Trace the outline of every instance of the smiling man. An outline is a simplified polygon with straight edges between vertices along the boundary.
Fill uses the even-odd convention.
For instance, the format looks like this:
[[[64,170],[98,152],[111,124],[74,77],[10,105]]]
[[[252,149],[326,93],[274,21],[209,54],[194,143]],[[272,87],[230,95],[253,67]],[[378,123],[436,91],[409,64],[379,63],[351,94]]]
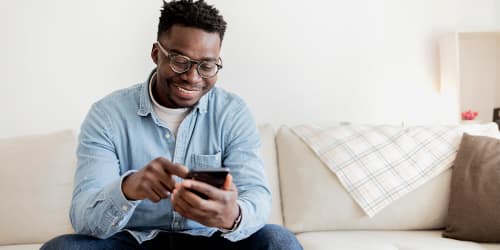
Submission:
[[[215,87],[218,72],[223,68],[220,51],[226,25],[218,10],[202,1],[179,0],[164,3],[158,26],[157,41],[153,43],[151,54],[153,62],[157,65],[145,82],[114,92],[93,105],[81,127],[77,152],[78,161],[70,217],[76,234],[60,236],[46,243],[41,249],[288,249],[302,249],[294,235],[282,227],[275,225],[266,225],[271,205],[271,195],[265,178],[263,162],[260,156],[259,134],[251,114],[244,102],[235,95]],[[202,182],[186,178],[190,169],[225,168],[231,170],[221,189]]]

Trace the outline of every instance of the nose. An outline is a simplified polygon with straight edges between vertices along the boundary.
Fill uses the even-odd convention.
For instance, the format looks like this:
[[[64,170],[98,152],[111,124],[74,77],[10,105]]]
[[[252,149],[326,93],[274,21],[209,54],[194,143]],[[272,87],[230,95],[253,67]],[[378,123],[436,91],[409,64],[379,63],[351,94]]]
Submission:
[[[182,74],[181,75],[181,79],[182,79],[189,82],[190,83],[196,83],[202,80],[201,76],[198,74],[197,69],[198,64],[192,64],[189,70]]]

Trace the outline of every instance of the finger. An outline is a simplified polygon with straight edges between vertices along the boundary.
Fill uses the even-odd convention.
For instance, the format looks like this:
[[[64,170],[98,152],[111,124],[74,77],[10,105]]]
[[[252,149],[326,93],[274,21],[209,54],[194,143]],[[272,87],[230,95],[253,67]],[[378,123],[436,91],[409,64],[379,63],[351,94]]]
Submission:
[[[172,205],[175,211],[176,211],[186,218],[194,219],[192,215],[191,214],[192,212],[195,208],[192,207],[183,199],[181,193],[180,195],[180,191],[176,190],[172,196]]]
[[[230,190],[232,185],[232,175],[230,174],[229,173],[226,177],[225,181],[223,185],[223,189],[226,190]]]
[[[163,167],[157,162],[153,162],[152,165],[154,167],[150,168],[150,169],[152,177],[150,177],[151,183],[156,186],[156,190],[163,194],[166,191],[170,192],[174,189],[175,183],[174,179],[168,174],[163,171]]]
[[[156,193],[159,197],[163,199],[164,198],[168,197],[170,194],[170,192],[166,187],[159,183],[152,183],[150,189],[151,187],[152,191]]]
[[[152,163],[153,167],[152,170],[154,175],[158,181],[163,187],[169,191],[173,190],[175,183],[174,179],[172,178],[170,174],[167,174],[164,170],[162,166],[162,163],[155,161]]]
[[[223,190],[222,190],[211,185],[200,181],[188,179],[181,182],[181,187],[182,187],[189,190],[196,191],[208,197],[208,200],[220,200],[223,195]],[[201,199],[201,201],[205,201],[207,200]]]
[[[160,157],[156,159],[161,164],[163,168],[166,173],[171,174],[184,178],[186,177],[189,170],[188,169],[188,168],[182,165],[177,163],[173,163],[165,158],[164,157]]]
[[[156,203],[160,201],[161,199],[161,197],[155,192],[151,189],[147,189],[145,190],[147,199],[148,199],[153,202]]]
[[[145,183],[141,186],[143,186],[143,190],[146,192],[149,197],[147,198],[151,198],[152,202],[154,200],[155,202],[160,199],[162,198],[162,194],[161,189],[159,189],[157,188],[155,183],[153,182],[147,182],[149,183]]]
[[[206,208],[205,205],[207,201],[202,199],[195,194],[186,189],[181,189],[183,190],[176,191],[176,195],[175,195],[173,204],[175,204],[173,208],[182,215],[187,218],[195,220],[201,223],[205,223],[213,218],[213,211]],[[188,200],[193,199],[200,201],[200,203],[195,205]]]
[[[204,206],[204,204],[207,200],[201,197],[200,198],[200,194],[197,194],[195,190],[187,188],[180,183],[181,184],[179,190],[178,188],[179,193],[179,197],[189,204],[190,207],[199,208],[205,207]]]

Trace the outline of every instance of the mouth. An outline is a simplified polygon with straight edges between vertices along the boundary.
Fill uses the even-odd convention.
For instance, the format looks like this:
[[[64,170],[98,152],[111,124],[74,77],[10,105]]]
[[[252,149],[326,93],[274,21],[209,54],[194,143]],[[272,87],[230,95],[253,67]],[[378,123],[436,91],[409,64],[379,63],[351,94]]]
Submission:
[[[201,89],[189,89],[178,86],[175,87],[181,92],[187,94],[193,94],[197,93],[201,91]]]
[[[177,91],[177,95],[182,98],[185,99],[190,99],[199,96],[200,92],[201,94],[202,89],[198,88],[189,88],[181,87],[177,85],[174,86],[174,87]]]

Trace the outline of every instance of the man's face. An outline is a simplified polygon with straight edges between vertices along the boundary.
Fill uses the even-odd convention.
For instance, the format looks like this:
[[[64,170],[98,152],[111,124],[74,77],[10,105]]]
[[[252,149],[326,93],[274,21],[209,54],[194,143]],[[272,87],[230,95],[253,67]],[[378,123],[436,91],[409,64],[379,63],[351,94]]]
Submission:
[[[201,97],[209,91],[215,84],[217,80],[217,75],[210,78],[203,78],[198,74],[197,69],[198,64],[193,64],[191,68],[186,72],[180,74],[173,71],[170,65],[170,58],[162,52],[157,43],[155,43],[152,49],[151,55],[153,60],[157,66],[157,77],[153,92],[156,100],[162,105],[169,108],[191,107],[197,104]],[[209,33],[201,29],[177,25],[173,25],[168,31],[161,34],[159,40],[163,48],[171,55],[180,55],[188,57],[192,60],[197,61],[208,61],[219,62],[219,56],[221,43],[220,38],[218,33]]]

